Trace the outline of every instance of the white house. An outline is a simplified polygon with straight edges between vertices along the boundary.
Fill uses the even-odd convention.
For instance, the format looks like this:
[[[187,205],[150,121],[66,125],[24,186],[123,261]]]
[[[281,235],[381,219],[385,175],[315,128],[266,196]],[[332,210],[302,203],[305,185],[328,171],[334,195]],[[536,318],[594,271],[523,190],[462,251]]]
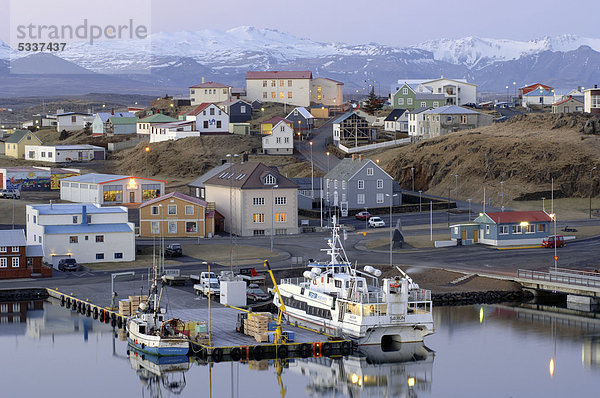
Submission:
[[[423,127],[425,116],[424,112],[434,108],[428,107],[424,107],[422,108],[418,108],[412,111],[408,112],[408,133],[411,138],[413,137],[416,138],[423,137],[425,133]]]
[[[163,142],[161,141],[176,140],[191,137],[199,137],[200,133],[194,130],[195,122],[185,120],[183,121],[177,121],[169,123],[159,124],[152,124],[150,127],[150,143]]]
[[[229,115],[223,110],[213,103],[204,103],[199,105],[193,110],[186,115],[186,120],[190,121],[195,121],[195,130],[203,134],[229,134]]]
[[[440,103],[439,106],[446,105],[463,105],[471,103],[477,103],[477,85],[470,83],[465,79],[454,79],[446,78],[442,77],[435,79],[399,79],[396,84],[391,85],[391,91],[392,95],[398,91],[403,85],[408,84],[414,89],[415,93],[428,94],[443,94],[445,98],[445,103]]]
[[[60,181],[60,196],[61,200],[83,203],[115,204],[130,203],[141,203],[160,196],[164,194],[166,181],[140,177],[120,175],[102,174],[91,173],[88,174],[64,178]]]
[[[77,145],[58,145],[54,146],[46,145],[25,145],[25,159],[29,160],[56,163],[79,162],[87,162],[95,160],[105,160],[105,148],[86,144],[81,144]]]
[[[584,91],[584,112],[589,113],[596,114],[600,114],[600,89],[598,89],[597,85],[594,85],[594,88],[591,88]]]
[[[97,204],[50,204],[26,205],[27,244],[38,244],[43,246],[45,260],[56,268],[60,259],[73,258],[79,263],[135,261],[135,230],[134,224],[128,222],[128,208],[114,206],[102,207]]]
[[[215,82],[203,82],[201,84],[195,85],[190,87],[190,99],[191,105],[198,105],[205,102],[212,103],[218,103],[230,100],[232,87],[227,85]]]
[[[262,148],[264,154],[280,154],[282,155],[293,154],[294,144],[293,142],[294,130],[285,120],[281,120],[271,128],[270,133],[265,135],[262,138]]]
[[[311,88],[312,72],[308,71],[248,71],[246,74],[246,93],[248,101],[258,100],[264,102],[274,102],[302,106],[309,106],[311,98]]]
[[[310,99],[312,103],[328,106],[341,106],[343,103],[343,87],[344,83],[332,79],[319,77],[311,80]]]
[[[87,113],[73,112],[68,112],[66,113],[60,113],[56,115],[57,127],[57,131],[61,132],[62,130],[71,131],[82,130],[88,122],[93,123],[93,115]]]
[[[397,108],[392,111],[384,120],[384,127],[385,131],[394,132],[401,132],[405,133],[408,132],[408,110],[404,109]]]

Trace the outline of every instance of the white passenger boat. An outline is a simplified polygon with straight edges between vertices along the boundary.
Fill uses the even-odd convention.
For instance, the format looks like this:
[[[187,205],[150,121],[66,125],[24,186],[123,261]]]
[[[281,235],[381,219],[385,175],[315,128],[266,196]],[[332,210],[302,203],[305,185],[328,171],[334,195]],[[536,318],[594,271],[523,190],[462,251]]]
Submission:
[[[183,330],[183,321],[176,319],[165,320],[165,309],[160,307],[160,297],[158,285],[158,269],[156,264],[153,265],[153,282],[150,288],[147,302],[142,302],[137,313],[130,317],[127,323],[127,328],[129,345],[139,351],[156,356],[172,356],[187,355],[189,350],[189,337],[180,332]],[[162,294],[162,286],[160,291]]]
[[[332,238],[327,240],[329,248],[322,250],[327,252],[329,259],[326,263],[315,262],[308,265],[310,270],[304,271],[304,278],[294,278],[282,279],[278,287],[285,305],[285,315],[289,322],[295,323],[341,337],[356,339],[359,345],[390,345],[394,343],[419,342],[423,341],[424,337],[434,332],[432,309],[431,292],[420,288],[407,274],[397,267],[400,275],[395,277],[378,279],[382,272],[368,265],[360,271],[348,261],[339,235],[340,227],[333,222]],[[280,304],[276,295],[274,302],[279,308]]]

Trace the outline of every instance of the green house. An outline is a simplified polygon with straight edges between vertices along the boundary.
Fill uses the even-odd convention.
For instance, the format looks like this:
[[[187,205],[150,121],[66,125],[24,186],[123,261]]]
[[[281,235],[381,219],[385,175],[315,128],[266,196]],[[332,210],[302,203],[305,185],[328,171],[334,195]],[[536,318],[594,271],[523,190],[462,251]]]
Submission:
[[[394,108],[413,110],[417,108],[429,107],[436,108],[445,104],[445,98],[444,94],[434,94],[423,88],[418,89],[419,85],[411,85],[405,82],[396,92],[392,94],[392,104]]]

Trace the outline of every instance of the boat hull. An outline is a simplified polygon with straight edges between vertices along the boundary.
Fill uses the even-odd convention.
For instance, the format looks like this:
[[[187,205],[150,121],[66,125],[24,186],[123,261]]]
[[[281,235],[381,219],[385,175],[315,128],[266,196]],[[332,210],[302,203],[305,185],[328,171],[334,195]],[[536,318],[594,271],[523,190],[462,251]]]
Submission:
[[[130,329],[128,332],[129,345],[135,349],[141,352],[161,357],[162,356],[176,356],[187,355],[189,351],[189,342],[187,339],[179,338],[165,338],[158,336],[134,332]]]
[[[322,330],[326,333],[337,335],[342,335],[356,340],[359,345],[380,345],[385,344],[389,340],[395,343],[410,343],[423,342],[425,337],[430,334],[434,333],[433,323],[406,324],[385,326],[381,325],[374,326],[366,329],[363,333],[357,333],[342,325],[336,325],[322,320],[314,319],[306,314],[298,313],[288,310],[285,315],[290,323],[297,323],[302,326],[316,330]]]

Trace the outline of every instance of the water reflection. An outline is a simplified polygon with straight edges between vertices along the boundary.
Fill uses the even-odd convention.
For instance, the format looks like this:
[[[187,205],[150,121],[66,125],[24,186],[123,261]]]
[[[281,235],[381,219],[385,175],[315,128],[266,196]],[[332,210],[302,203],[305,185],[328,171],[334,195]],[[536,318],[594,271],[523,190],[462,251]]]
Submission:
[[[163,390],[169,393],[180,395],[186,385],[185,373],[190,369],[190,359],[186,356],[159,357],[142,353],[130,347],[128,354],[129,361],[132,368],[138,377],[142,385],[142,396],[146,396],[145,393],[147,391],[149,397],[154,398],[162,397]]]
[[[408,343],[399,345],[397,351],[382,351],[380,347],[372,346],[361,348],[360,353],[339,359],[323,358],[313,358],[298,360],[289,366],[290,371],[299,373],[307,377],[306,393],[311,396],[328,396],[335,393],[350,397],[365,396],[392,397],[417,397],[419,392],[431,390],[434,353],[422,343]]]

